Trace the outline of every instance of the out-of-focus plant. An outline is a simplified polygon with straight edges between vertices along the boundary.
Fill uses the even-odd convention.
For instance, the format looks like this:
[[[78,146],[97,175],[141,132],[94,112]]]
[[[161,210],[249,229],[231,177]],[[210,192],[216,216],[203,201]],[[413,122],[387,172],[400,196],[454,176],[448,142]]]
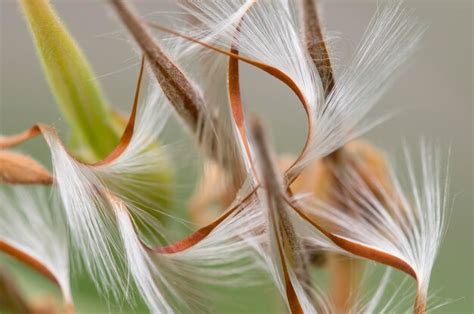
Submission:
[[[339,73],[335,72],[316,6],[311,0],[291,0],[187,1],[182,6],[195,23],[185,23],[172,29],[142,18],[122,0],[110,0],[111,5],[142,51],[143,57],[132,110],[126,126],[122,129],[115,113],[103,100],[87,62],[47,1],[21,0],[52,89],[72,129],[73,145],[66,149],[54,128],[40,123],[20,134],[0,138],[0,177],[4,184],[1,193],[0,249],[40,272],[60,287],[64,300],[64,311],[73,312],[75,308],[70,287],[70,252],[79,255],[85,270],[104,294],[134,304],[135,290],[153,313],[207,311],[214,295],[205,288],[216,285],[239,287],[255,283],[256,273],[266,273],[273,281],[288,311],[294,313],[337,312],[369,312],[411,308],[416,314],[427,311],[429,279],[443,233],[446,186],[441,180],[442,173],[438,153],[422,144],[419,179],[411,155],[407,154],[407,185],[403,184],[382,151],[357,137],[367,128],[360,126],[366,114],[380,98],[399,67],[414,50],[423,30],[403,6],[393,3],[385,4],[378,9],[350,63]],[[306,113],[308,130],[304,148],[296,158],[275,156],[262,121],[255,117],[247,121],[239,87],[239,62],[247,63],[277,78],[295,93]],[[168,151],[157,140],[173,112],[197,142],[206,167],[189,207],[190,218],[201,227],[183,240],[172,243],[165,242],[166,232],[155,212],[161,209],[172,193],[170,183],[173,171]],[[396,292],[383,303],[390,272],[386,272],[372,298],[363,299],[362,274],[366,259],[396,269],[415,279],[416,289],[413,303]],[[30,157],[4,150],[40,134],[44,137],[52,155],[53,175]],[[8,275],[0,276],[1,303],[13,311],[35,311]],[[151,90],[145,102],[138,100],[146,61],[152,75]],[[326,293],[312,275],[314,267],[328,270],[330,284]],[[21,187],[22,184],[44,184],[51,187]],[[58,197],[50,201],[45,195],[52,192]],[[213,215],[210,209],[216,206],[220,209]],[[392,300],[402,297],[402,304]]]

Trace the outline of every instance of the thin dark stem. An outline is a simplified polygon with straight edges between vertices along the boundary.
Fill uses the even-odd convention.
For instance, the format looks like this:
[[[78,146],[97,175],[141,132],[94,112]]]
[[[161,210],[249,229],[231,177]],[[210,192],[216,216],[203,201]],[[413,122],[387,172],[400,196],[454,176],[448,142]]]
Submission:
[[[122,0],[109,0],[121,19],[142,50],[155,76],[163,91],[174,107],[177,112],[190,128],[194,132],[198,132],[199,122],[203,108],[203,100],[188,78],[175,63],[156,42],[146,26],[140,19],[136,12]]]
[[[257,163],[261,173],[262,184],[265,189],[266,197],[270,212],[271,221],[277,230],[277,234],[282,235],[278,238],[284,248],[286,243],[288,247],[283,249],[286,253],[291,255],[288,259],[292,261],[298,278],[303,284],[306,294],[312,299],[314,304],[317,306],[316,298],[313,294],[311,279],[307,257],[302,250],[303,246],[295,230],[287,211],[287,207],[284,195],[285,191],[283,177],[278,173],[276,165],[276,160],[267,141],[263,126],[259,120],[255,118],[251,120],[251,136],[254,146]],[[288,285],[291,286],[291,282],[287,282],[287,293],[290,301],[292,295],[288,293]],[[285,258],[283,255],[281,259],[284,267],[285,265]]]

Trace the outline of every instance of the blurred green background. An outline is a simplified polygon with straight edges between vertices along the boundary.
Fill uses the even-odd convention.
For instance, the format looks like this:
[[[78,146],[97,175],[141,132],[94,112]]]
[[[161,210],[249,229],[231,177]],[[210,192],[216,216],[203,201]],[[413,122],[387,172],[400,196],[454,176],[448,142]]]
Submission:
[[[399,160],[403,140],[416,150],[421,135],[435,140],[445,147],[451,146],[450,172],[451,182],[451,197],[454,201],[447,233],[433,275],[432,285],[441,300],[454,300],[436,311],[444,313],[466,313],[473,312],[473,169],[473,24],[473,5],[471,0],[418,1],[406,0],[407,6],[414,8],[419,20],[428,26],[422,45],[386,94],[373,114],[397,113],[392,119],[368,133],[367,137]],[[21,131],[38,121],[52,124],[67,132],[42,73],[31,39],[17,3],[13,0],[0,0],[0,39],[1,68],[0,133],[9,134]],[[117,39],[116,32],[123,30],[105,1],[53,1],[60,15],[88,57],[111,103],[125,111],[130,108],[139,58],[128,42]],[[258,71],[243,65],[242,82],[243,97],[249,112],[255,112],[266,118],[271,126],[275,144],[279,152],[297,152],[302,146],[305,133],[304,115],[290,91],[280,83]],[[376,1],[355,1],[326,0],[324,4],[323,16],[328,31],[336,35],[332,45],[336,58],[335,65],[343,66],[354,49],[376,7]],[[278,298],[272,288],[248,289],[243,293],[237,290],[215,307],[217,312],[274,312],[280,309]],[[108,308],[107,303],[99,299],[87,279],[81,279],[74,289],[80,313],[129,312],[126,306]],[[2,256],[2,260],[13,266],[23,288],[34,294],[46,287],[51,291],[56,290],[39,276]],[[152,16],[159,11],[176,11],[173,1],[155,0],[151,1],[136,1],[141,13]],[[20,148],[48,164],[49,155],[43,140],[36,139]],[[197,176],[194,172],[179,182],[183,196],[191,189]],[[170,141],[179,137],[177,126],[173,124],[166,134]],[[186,202],[184,198],[176,203],[176,208],[184,209]]]

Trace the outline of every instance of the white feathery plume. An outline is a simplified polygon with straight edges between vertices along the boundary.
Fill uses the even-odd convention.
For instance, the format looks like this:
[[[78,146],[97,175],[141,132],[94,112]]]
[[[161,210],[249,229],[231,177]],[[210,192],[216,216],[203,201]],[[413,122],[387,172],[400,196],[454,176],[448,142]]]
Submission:
[[[127,265],[130,273],[140,293],[150,309],[154,313],[172,313],[172,305],[168,302],[159,288],[158,288],[153,279],[153,275],[159,276],[162,280],[162,275],[155,266],[140,242],[129,214],[128,210],[122,202],[117,200],[112,203],[113,208],[116,215],[117,221],[127,260]]]
[[[371,108],[376,104],[386,90],[393,79],[396,71],[414,51],[418,44],[424,30],[411,15],[411,11],[403,7],[402,2],[391,1],[379,8],[369,24],[357,49],[350,62],[335,80],[335,86],[323,104],[319,106],[316,114],[314,136],[308,154],[301,164],[303,165],[312,159],[321,158],[335,150],[351,139],[360,135],[369,128],[360,128],[358,125]]]
[[[168,117],[168,111],[164,105],[165,99],[160,92],[154,90],[143,106],[139,107],[133,135],[125,150],[115,159],[108,163],[96,165],[87,165],[73,158],[65,149],[56,133],[51,129],[47,129],[44,135],[51,150],[55,178],[61,199],[64,205],[67,220],[70,227],[73,241],[78,248],[87,269],[96,284],[100,287],[113,292],[115,297],[119,296],[120,285],[125,285],[122,271],[124,264],[120,238],[116,228],[115,214],[111,211],[109,202],[104,197],[109,194],[125,199],[131,209],[138,209],[133,214],[148,226],[156,226],[157,220],[145,211],[139,209],[137,202],[130,200],[131,196],[138,196],[142,189],[152,184],[151,179],[156,180],[158,178],[147,178],[147,174],[155,172],[160,166],[160,162],[164,162],[162,147],[152,146]],[[155,205],[147,203],[144,197],[140,199],[147,208]]]
[[[292,2],[287,0],[257,1],[247,8],[242,19],[235,19],[236,14],[252,1],[195,1],[186,2],[185,7],[190,14],[201,22],[199,33],[218,34],[221,46],[228,47],[232,41],[241,55],[277,69],[285,74],[291,81],[284,82],[295,91],[307,110],[310,125],[307,144],[304,155],[293,168],[290,177],[297,175],[309,161],[326,156],[369,128],[359,126],[364,117],[380,98],[399,67],[414,50],[424,29],[411,17],[410,12],[402,6],[401,2],[388,1],[378,8],[350,62],[336,78],[335,88],[325,99],[320,77],[304,45],[304,39],[299,29],[301,22]]]
[[[127,170],[129,173],[131,168],[137,173],[146,173],[153,170],[155,165],[149,165],[150,161],[155,159],[161,162],[164,158],[164,151],[157,149],[150,149],[151,145],[156,143],[156,141],[163,130],[169,117],[170,111],[169,106],[165,105],[166,100],[159,88],[151,87],[152,88],[142,106],[139,106],[133,133],[132,138],[126,149],[113,161],[103,166],[96,167],[98,171],[102,171],[107,174],[111,172],[118,175]]]
[[[259,208],[260,204],[252,197],[247,200],[238,196],[236,201],[233,202],[225,212],[230,209],[233,212],[221,222],[204,238],[200,242],[185,250],[173,254],[169,254],[168,258],[184,266],[187,262],[187,273],[200,277],[199,281],[215,285],[236,285],[240,286],[251,285],[255,283],[255,278],[252,279],[253,274],[245,274],[255,268],[255,255],[252,247],[261,243],[263,239],[261,232],[264,225],[264,218]],[[248,186],[240,191],[238,195],[245,195],[249,196],[252,192],[247,190]]]
[[[337,177],[349,198],[340,195],[336,195],[341,202],[345,202],[350,211],[344,211],[332,205],[324,204],[317,200],[310,201],[305,205],[309,212],[321,221],[325,221],[333,233],[339,236],[375,249],[395,257],[405,262],[410,267],[410,271],[417,281],[417,292],[420,303],[426,301],[430,277],[437,253],[443,237],[445,226],[444,212],[447,206],[447,182],[443,183],[439,152],[431,148],[422,143],[420,163],[417,165],[420,169],[421,179],[417,181],[415,174],[415,168],[410,155],[406,154],[409,183],[408,191],[405,192],[393,169],[391,173],[391,179],[395,189],[392,193],[383,189],[383,185],[373,178],[371,183],[377,191],[372,191],[367,184],[361,177],[357,169],[349,166],[344,169],[334,170]],[[363,169],[364,165],[357,164],[358,169]],[[377,197],[374,193],[381,194],[381,199]]]
[[[252,269],[256,268],[254,254],[251,245],[257,245],[261,240],[256,231],[262,228],[262,217],[259,211],[255,210],[255,202],[245,202],[234,209],[229,209],[233,212],[221,222],[206,236],[201,240],[188,247],[184,243],[156,249],[145,248],[138,237],[127,207],[119,200],[111,200],[112,205],[117,216],[117,221],[128,262],[128,269],[133,278],[136,285],[152,313],[170,313],[183,310],[190,311],[205,310],[210,300],[203,289],[204,285],[241,286],[253,284]]]
[[[293,18],[286,1],[251,1],[247,0],[233,1],[196,1],[185,2],[185,9],[203,25],[201,31],[219,35],[220,44],[224,46],[234,43],[240,54],[278,69],[282,71],[293,80],[301,91],[309,106],[315,106],[322,95],[321,83],[316,71],[299,37],[297,25],[297,21]],[[243,16],[236,17],[238,12],[243,12]],[[230,27],[222,27],[222,25],[233,25]]]
[[[154,213],[162,215],[169,215],[165,210],[161,209],[160,199],[168,203],[170,195],[172,168],[169,158],[167,145],[159,141],[159,136],[162,132],[170,116],[170,107],[160,89],[153,86],[143,106],[139,107],[132,137],[125,150],[115,159],[108,163],[91,168],[105,186],[123,199],[134,209],[133,214],[142,224],[151,242],[156,240],[154,234],[162,228]],[[161,233],[159,237],[164,237]]]
[[[12,186],[2,185],[0,189],[0,241],[24,253],[44,266],[61,289],[65,303],[69,305],[73,303],[70,285],[69,255],[68,246],[68,235],[64,220],[63,214],[58,205],[52,197],[49,188],[34,186],[36,187]]]
[[[62,201],[67,222],[71,232],[72,243],[94,282],[102,291],[112,291],[117,298],[116,289],[117,290],[122,277],[119,265],[118,253],[120,249],[117,244],[118,238],[114,231],[114,218],[106,200],[104,200],[100,191],[104,190],[101,180],[94,172],[92,168],[81,163],[70,156],[58,139],[57,134],[47,132],[45,136],[51,151],[55,180]]]

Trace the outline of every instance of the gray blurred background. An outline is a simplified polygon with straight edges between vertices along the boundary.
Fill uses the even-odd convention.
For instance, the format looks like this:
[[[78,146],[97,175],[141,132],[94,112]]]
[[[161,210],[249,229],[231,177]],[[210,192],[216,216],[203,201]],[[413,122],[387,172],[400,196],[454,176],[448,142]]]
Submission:
[[[469,0],[420,1],[408,0],[407,5],[414,9],[420,21],[428,26],[422,45],[383,98],[373,114],[377,116],[389,112],[398,112],[392,119],[369,132],[366,136],[400,160],[403,139],[415,150],[421,136],[434,140],[446,148],[451,146],[450,172],[451,182],[451,196],[454,200],[447,234],[434,270],[432,287],[441,289],[438,295],[443,299],[455,301],[438,311],[449,313],[473,312],[473,168],[473,117],[472,113],[473,99],[473,3]],[[38,121],[54,124],[64,130],[64,125],[42,73],[32,42],[16,1],[0,0],[1,20],[1,65],[0,132],[7,134],[22,131]],[[127,42],[112,38],[111,34],[122,29],[105,1],[77,1],[53,1],[60,15],[88,57],[111,103],[126,111],[130,105],[136,77],[138,57]],[[242,87],[244,100],[249,110],[264,116],[271,126],[275,144],[279,152],[296,152],[301,149],[305,132],[304,115],[296,99],[286,87],[267,75],[243,65]],[[340,63],[344,64],[357,44],[376,7],[376,1],[347,1],[325,0],[323,15],[328,32],[336,32],[339,38],[334,46]],[[172,0],[136,1],[143,14],[166,10],[175,10]],[[47,162],[48,151],[41,140],[35,140],[22,149]]]

